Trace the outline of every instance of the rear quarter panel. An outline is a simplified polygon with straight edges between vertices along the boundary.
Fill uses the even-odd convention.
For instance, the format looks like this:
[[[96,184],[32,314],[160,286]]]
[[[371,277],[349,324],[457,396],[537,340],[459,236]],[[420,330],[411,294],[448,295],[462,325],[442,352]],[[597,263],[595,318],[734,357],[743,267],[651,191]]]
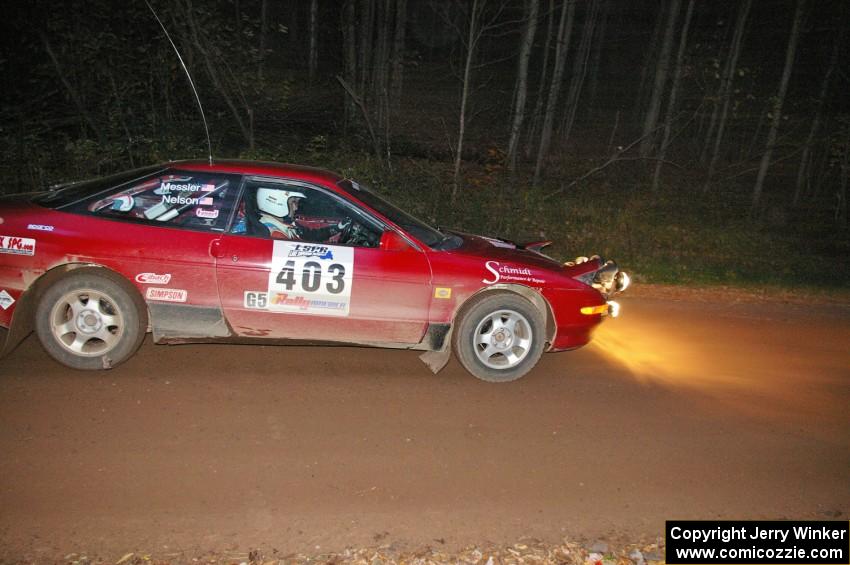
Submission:
[[[214,262],[209,252],[210,242],[217,234],[121,222],[42,208],[31,203],[1,212],[4,222],[0,227],[0,236],[14,235],[34,240],[35,246],[33,255],[0,254],[0,292],[6,290],[17,302],[0,313],[0,325],[8,326],[22,293],[31,287],[33,283],[50,270],[66,264],[89,264],[107,268],[121,275],[137,288],[144,299],[151,288],[185,291],[172,296],[185,296],[184,305],[219,306],[215,281]],[[161,277],[145,277],[148,272]],[[158,281],[153,285],[145,280]]]

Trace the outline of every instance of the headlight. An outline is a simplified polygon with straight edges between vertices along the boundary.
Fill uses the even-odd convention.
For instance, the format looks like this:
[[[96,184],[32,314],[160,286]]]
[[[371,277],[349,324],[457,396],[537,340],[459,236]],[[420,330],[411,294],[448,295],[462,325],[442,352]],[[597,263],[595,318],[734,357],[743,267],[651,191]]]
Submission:
[[[631,282],[630,278],[627,273],[623,271],[619,271],[615,279],[616,285],[616,290],[619,292],[626,290],[629,286]]]

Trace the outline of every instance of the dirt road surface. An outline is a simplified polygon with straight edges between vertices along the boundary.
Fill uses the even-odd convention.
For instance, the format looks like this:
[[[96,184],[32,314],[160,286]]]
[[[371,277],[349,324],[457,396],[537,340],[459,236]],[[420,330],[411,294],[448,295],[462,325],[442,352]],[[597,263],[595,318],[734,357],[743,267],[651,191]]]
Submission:
[[[623,316],[600,327],[594,344],[576,352],[545,355],[534,372],[514,384],[490,385],[467,375],[455,361],[435,377],[412,352],[354,348],[244,346],[155,346],[147,342],[130,362],[109,372],[85,373],[68,370],[48,359],[32,336],[0,365],[0,558],[43,559],[75,551],[117,558],[125,553],[258,548],[313,552],[384,543],[407,547],[510,543],[525,536],[546,540],[658,540],[666,519],[850,519],[850,305],[634,296],[622,299]]]

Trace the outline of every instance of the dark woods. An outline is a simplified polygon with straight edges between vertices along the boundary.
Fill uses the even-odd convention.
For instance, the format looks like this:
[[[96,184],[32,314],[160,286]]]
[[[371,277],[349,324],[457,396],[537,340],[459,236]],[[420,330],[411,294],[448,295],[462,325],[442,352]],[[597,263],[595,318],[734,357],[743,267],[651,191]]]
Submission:
[[[808,238],[847,229],[847,183],[850,172],[850,106],[846,95],[849,9],[844,1],[786,0],[699,1],[695,0],[417,0],[233,0],[151,1],[197,81],[211,131],[214,155],[304,162],[353,171],[416,202],[421,214],[459,219],[458,211],[483,213],[476,224],[506,231],[541,230],[557,234],[565,216],[581,223],[581,203],[611,218],[610,202],[620,202],[614,228],[635,230],[630,214],[646,219],[646,206],[664,212],[658,224],[674,224],[677,209],[711,204],[709,216],[721,224],[737,216],[757,225],[783,229],[804,217]],[[206,138],[189,84],[170,45],[143,1],[78,0],[59,4],[49,2],[13,3],[5,9],[0,68],[5,76],[0,143],[6,192],[34,190],[47,184],[175,158],[205,157]],[[652,254],[631,242],[626,255]]]

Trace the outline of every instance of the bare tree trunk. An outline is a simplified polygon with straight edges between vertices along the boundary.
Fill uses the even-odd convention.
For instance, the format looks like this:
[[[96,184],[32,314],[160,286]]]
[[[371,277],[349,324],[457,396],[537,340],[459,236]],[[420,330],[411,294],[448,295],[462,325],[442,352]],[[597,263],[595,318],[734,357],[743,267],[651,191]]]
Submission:
[[[517,75],[517,85],[507,155],[509,169],[511,173],[515,173],[519,141],[525,116],[528,81],[528,70],[530,57],[536,32],[539,7],[539,0],[529,0],[526,8],[524,32],[521,39]]]
[[[540,124],[542,117],[542,110],[547,91],[548,63],[550,49],[553,32],[553,27],[555,8],[555,0],[549,0],[549,4],[547,18],[547,28],[546,37],[543,49],[543,57],[537,91],[537,98],[531,118],[531,122],[524,151],[526,160],[530,157]]]
[[[735,34],[729,57],[727,73],[723,78],[720,95],[722,107],[717,125],[717,131],[704,189],[707,189],[712,179],[720,154],[722,141],[724,134],[731,102],[732,85],[737,69],[737,63],[740,53],[746,23],[752,0],[745,0],[741,6],[736,24]]]
[[[732,27],[733,32],[729,41],[729,48],[727,53],[723,48],[718,49],[717,61],[723,60],[724,64],[717,77],[720,81],[714,97],[709,99],[712,103],[712,109],[707,129],[703,137],[699,158],[699,162],[703,164],[707,164],[709,148],[713,139],[720,110],[720,105],[719,101],[721,96],[725,78],[729,71],[732,56],[734,40],[737,27]],[[742,12],[743,5],[739,7],[739,16]],[[701,120],[699,131],[702,132],[702,118]]]
[[[479,23],[480,3],[487,0],[472,0],[472,6],[469,14],[468,31],[462,89],[457,143],[455,149],[455,155],[453,173],[453,183],[451,197],[452,204],[455,201],[460,183],[460,171],[466,126],[466,110],[470,87],[471,73],[479,33],[477,27]]]
[[[556,44],[556,52],[554,68],[544,115],[540,141],[536,163],[533,184],[538,187],[541,179],[545,160],[548,154],[553,126],[555,110],[561,87],[565,63],[571,36],[575,11],[575,2],[571,0],[564,0],[560,20]]]
[[[379,162],[383,162],[383,158],[380,143],[375,132],[367,109],[362,99],[353,89],[341,76],[337,75],[336,78],[338,81],[360,109],[372,141],[374,150]]]
[[[266,55],[267,23],[267,16],[268,0],[261,0],[261,13],[259,35],[259,53],[258,76],[259,81],[263,81],[264,77],[264,70]]]
[[[652,189],[653,193],[657,191],[659,184],[661,169],[666,156],[667,151],[672,129],[672,124],[677,100],[680,81],[683,68],[688,36],[689,28],[696,0],[689,0],[682,28],[670,93],[665,116],[663,136],[659,151],[653,178]]]
[[[343,25],[344,35],[344,72],[345,80],[348,85],[356,85],[357,69],[356,17],[356,8],[355,4],[356,0],[346,0],[344,11],[344,20]],[[350,123],[354,118],[357,106],[355,101],[351,97],[346,97],[344,105],[344,129],[347,129]]]
[[[113,92],[118,119],[127,139],[126,151],[130,162],[131,167],[135,168],[135,162],[132,150],[132,136],[124,116],[124,110],[122,101],[123,97],[119,91],[113,72],[109,72],[109,77]],[[110,68],[114,68],[113,65],[110,64]]]
[[[407,0],[396,0],[396,8],[395,31],[393,44],[392,65],[391,96],[391,106],[397,110],[400,106],[403,81],[405,38],[407,15]]]
[[[586,74],[592,40],[599,13],[599,0],[587,0],[587,11],[580,42],[575,54],[570,85],[565,105],[565,110],[561,128],[562,142],[567,142],[574,122],[577,109]]]
[[[234,12],[235,28],[237,44],[241,42],[242,34],[242,24],[241,1],[239,0],[234,0]]]
[[[76,107],[79,114],[91,131],[97,138],[101,146],[105,146],[106,141],[101,130],[96,125],[92,117],[83,103],[77,91],[70,82],[66,75],[53,50],[50,42],[47,36],[43,31],[39,30],[39,36],[45,49],[49,56],[56,72],[69,96]]]
[[[311,0],[310,9],[310,20],[309,24],[310,38],[308,66],[309,72],[309,82],[312,84],[315,80],[318,63],[318,26],[317,22],[318,16],[318,0]]]
[[[848,177],[850,177],[850,127],[845,127],[844,149],[839,170],[840,178],[839,189],[837,193],[837,202],[835,214],[835,220],[837,225],[843,228],[847,228],[848,220]]]
[[[197,25],[191,0],[187,0],[186,5],[186,19],[189,25],[193,42],[200,53],[203,59],[206,70],[215,88],[224,99],[234,118],[250,149],[254,150],[254,140],[253,129],[249,126],[252,124],[246,124],[230,93],[229,93],[222,80],[210,54],[203,44],[199,34]],[[250,116],[251,108],[246,108],[246,113]]]
[[[287,38],[290,48],[301,45],[301,33],[299,15],[299,8],[301,3],[298,1],[289,2],[288,18],[288,29]],[[300,48],[297,53],[301,55]]]
[[[817,109],[804,145],[800,161],[793,200],[793,205],[798,206],[809,167],[811,153],[815,137],[819,129],[823,110],[826,100],[829,88],[830,80],[836,68],[838,60],[839,50],[844,34],[839,32],[835,42],[828,66],[822,82],[817,102]]]
[[[387,110],[388,106],[389,54],[389,42],[392,13],[392,0],[378,0],[375,20],[377,25],[377,41],[371,68],[374,106],[374,110],[378,127],[382,130],[386,130],[388,122]]]
[[[794,64],[798,40],[804,17],[805,0],[797,0],[797,4],[786,53],[785,64],[778,93],[773,108],[773,117],[766,144],[766,150],[762,157],[756,182],[753,189],[752,198],[752,209],[755,210],[759,205],[763,189],[764,180],[768,170],[779,128],[781,121],[781,115],[787,90]]]
[[[639,153],[641,157],[648,157],[654,144],[654,137],[653,132],[657,127],[663,95],[666,88],[667,79],[669,74],[669,62],[680,6],[680,0],[671,0],[661,49],[657,63],[653,88],[648,108],[645,115],[642,132],[642,141],[639,147]]]
[[[371,68],[372,49],[373,39],[373,30],[374,8],[375,0],[362,0],[361,4],[360,25],[361,30],[360,54],[360,81],[359,90],[362,96],[366,97],[369,90],[367,82]]]
[[[633,115],[637,118],[641,113],[645,102],[647,81],[649,80],[650,70],[653,66],[661,36],[663,23],[667,14],[665,7],[667,4],[667,0],[660,0],[653,30],[652,36],[641,67],[641,74],[633,111]]]
[[[599,70],[601,66],[602,53],[605,42],[605,35],[608,18],[608,0],[601,0],[602,4],[600,8],[601,12],[599,19],[598,29],[594,43],[593,52],[589,69],[591,74],[587,97],[589,101],[588,106],[588,111],[592,108],[595,101],[598,85]]]

